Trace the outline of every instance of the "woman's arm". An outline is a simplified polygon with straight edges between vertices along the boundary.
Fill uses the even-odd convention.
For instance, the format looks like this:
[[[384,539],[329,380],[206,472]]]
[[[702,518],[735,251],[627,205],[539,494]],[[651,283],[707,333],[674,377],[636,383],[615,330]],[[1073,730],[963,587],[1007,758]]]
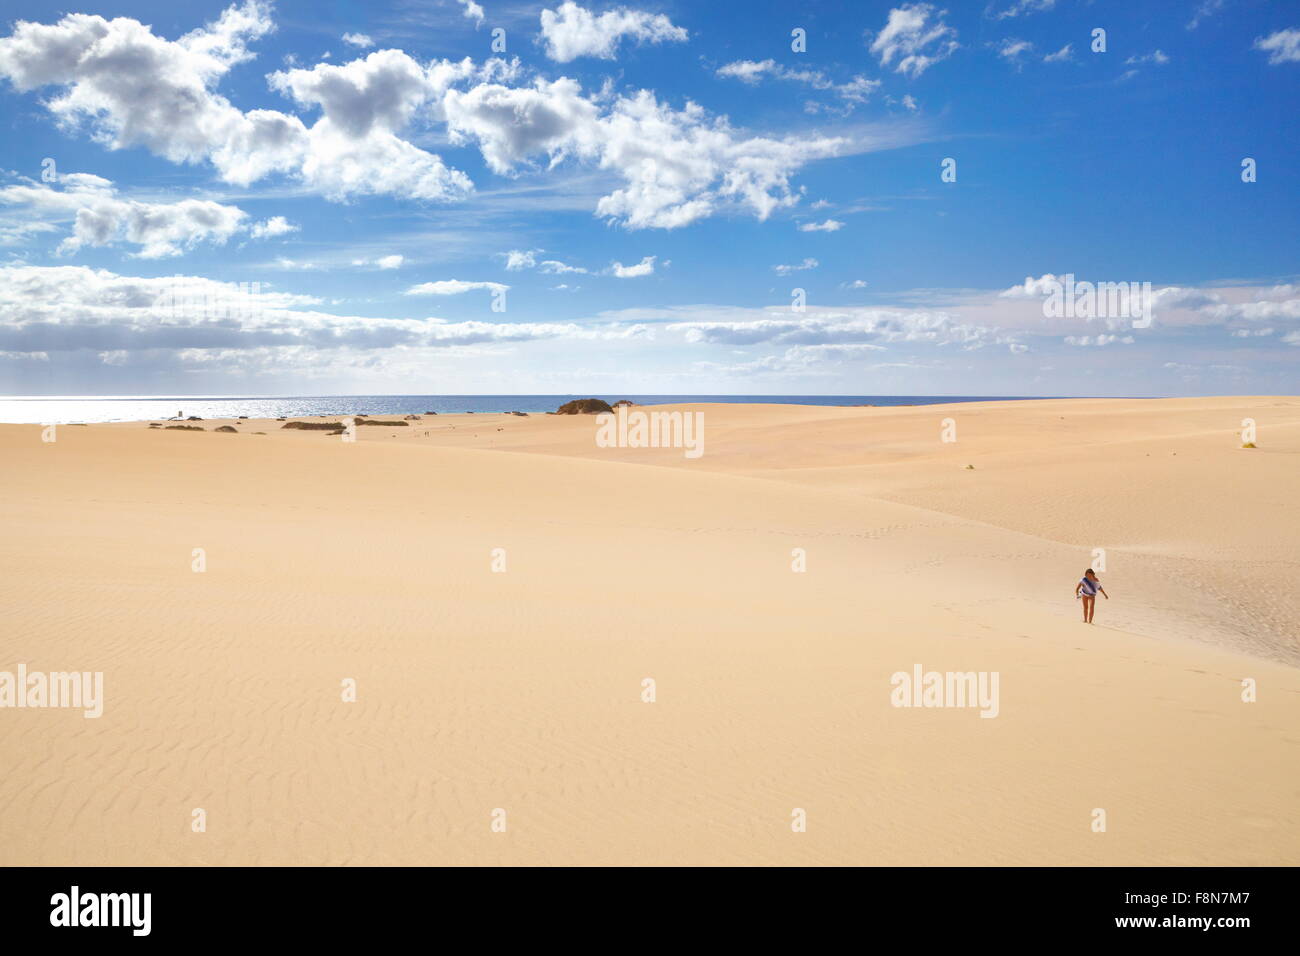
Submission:
[[[1099,584],[1098,588],[1099,592],[1104,595],[1108,601],[1109,598],[1108,593],[1107,595],[1105,591]]]

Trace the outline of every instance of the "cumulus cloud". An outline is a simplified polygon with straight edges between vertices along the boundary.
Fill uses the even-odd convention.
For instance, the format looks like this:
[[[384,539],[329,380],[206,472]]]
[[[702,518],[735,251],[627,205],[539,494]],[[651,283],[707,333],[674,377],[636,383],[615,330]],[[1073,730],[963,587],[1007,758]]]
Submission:
[[[918,77],[933,64],[947,58],[957,49],[956,31],[944,22],[945,11],[937,11],[929,2],[903,5],[890,11],[885,27],[876,35],[870,46],[870,51],[877,55],[883,68],[896,62],[895,71],[913,78]]]
[[[247,44],[273,30],[267,3],[252,0],[224,11],[217,21],[170,42],[136,20],[71,13],[52,25],[18,21],[11,36],[0,39],[0,71],[20,92],[55,86],[62,90],[43,103],[59,123],[70,128],[86,126],[94,137],[113,148],[141,147],[176,163],[211,162],[223,180],[244,186],[276,172],[294,175],[331,198],[386,193],[433,200],[457,199],[472,187],[468,177],[398,136],[398,124],[409,120],[420,98],[409,91],[413,79],[433,90],[455,69],[440,63],[424,72],[400,51],[382,51],[351,64],[271,74],[270,84],[302,105],[321,108],[322,117],[309,129],[298,116],[271,110],[240,111],[215,90],[219,81],[236,65],[253,58]]]
[[[61,188],[29,181],[0,188],[0,205],[20,206],[37,215],[72,221],[72,234],[59,245],[60,253],[74,253],[84,246],[100,247],[122,242],[137,245],[139,258],[161,258],[175,256],[199,243],[223,244],[233,235],[245,227],[246,214],[239,208],[210,201],[190,199],[167,203],[127,200],[117,197],[111,181],[89,174],[64,174],[59,184]],[[253,225],[251,232],[254,238],[263,238],[270,223]]]
[[[805,163],[841,153],[850,145],[844,138],[812,135],[777,138],[742,135],[719,117],[690,102],[680,111],[661,103],[650,90],[610,97],[600,103],[582,95],[580,85],[569,77],[551,81],[537,79],[530,88],[481,83],[467,91],[449,90],[444,99],[446,119],[454,142],[476,141],[490,169],[505,175],[544,156],[551,166],[573,157],[617,173],[627,185],[598,200],[595,214],[630,228],[676,228],[712,215],[725,206],[742,206],[763,220],[776,209],[797,202],[788,180]]]
[[[234,66],[253,58],[246,45],[274,29],[266,4],[251,0],[242,6],[228,8],[219,19],[172,42],[154,35],[149,27],[125,16],[109,21],[94,15],[70,14],[51,26],[19,20],[11,36],[0,39],[0,72],[21,92],[52,86],[62,89],[43,104],[65,127],[88,125],[96,138],[114,148],[143,147],[174,162],[212,161],[226,180],[245,184],[274,171],[288,171],[300,164],[307,132],[298,118],[260,109],[243,114],[212,88]]]
[[[841,229],[845,226],[844,222],[833,219],[828,219],[820,223],[803,223],[797,228],[802,232],[835,232]]]
[[[621,39],[628,38],[639,43],[685,42],[688,38],[687,31],[672,24],[667,16],[623,8],[619,8],[597,15],[569,0],[554,11],[545,8],[540,15],[541,33],[546,55],[553,61],[566,63],[584,55],[613,60]]]
[[[276,216],[265,221],[254,224],[250,229],[250,235],[255,239],[269,238],[283,235],[298,231],[300,227],[290,223],[282,216]]]
[[[492,172],[502,175],[572,161],[613,173],[625,184],[597,201],[596,215],[631,229],[680,227],[728,209],[744,208],[761,219],[798,201],[789,179],[809,162],[869,146],[843,137],[802,134],[777,137],[744,133],[692,102],[674,109],[646,89],[618,96],[609,87],[589,96],[570,78],[513,86],[522,69],[518,61],[435,61],[424,66],[400,50],[379,50],[346,64],[319,63],[310,69],[293,67],[268,74],[268,84],[314,120],[275,110],[239,111],[216,88],[231,68],[252,58],[247,44],[272,30],[267,6],[258,0],[225,11],[217,21],[170,42],[133,19],[72,14],[52,25],[18,22],[11,37],[0,38],[0,73],[22,91],[58,88],[42,105],[64,126],[85,126],[95,138],[114,148],[142,147],[177,163],[209,162],[226,182],[246,185],[275,173],[287,174],[332,201],[377,194],[432,201],[461,200],[474,189],[469,177],[409,140],[408,129],[444,124],[447,137],[456,145],[475,144]],[[598,25],[637,23],[651,32],[669,30],[655,18],[622,11],[591,18]],[[842,97],[864,97],[874,80],[835,86]],[[573,4],[564,4],[553,23],[588,23]],[[560,36],[570,52],[578,41],[561,30]]]
[[[1049,53],[1043,57],[1043,62],[1047,63],[1052,62],[1063,62],[1072,59],[1072,43],[1067,43],[1059,50],[1054,53]]]
[[[656,260],[656,256],[646,256],[639,263],[629,266],[625,266],[620,262],[614,262],[611,266],[611,274],[618,278],[631,278],[647,276],[653,274]]]
[[[476,27],[481,26],[485,19],[485,11],[483,7],[474,0],[457,0],[463,8],[462,12],[462,16],[475,22]]]
[[[399,50],[382,50],[343,65],[321,63],[310,69],[295,69],[269,74],[268,83],[302,107],[320,109],[321,117],[306,133],[307,145],[299,171],[306,181],[333,199],[362,194],[396,194],[419,199],[448,200],[461,198],[473,188],[468,176],[443,164],[441,158],[415,146],[399,136],[425,104],[440,95],[453,82],[500,69],[500,61],[492,61],[477,72],[469,60],[454,64],[443,61],[424,67]]]
[[[348,32],[342,35],[342,40],[346,43],[361,48],[369,48],[374,46],[374,41],[367,35],[359,33]]]
[[[1300,29],[1285,29],[1274,32],[1265,38],[1257,38],[1254,43],[1253,48],[1269,52],[1268,64],[1275,65],[1291,62],[1300,62]]]

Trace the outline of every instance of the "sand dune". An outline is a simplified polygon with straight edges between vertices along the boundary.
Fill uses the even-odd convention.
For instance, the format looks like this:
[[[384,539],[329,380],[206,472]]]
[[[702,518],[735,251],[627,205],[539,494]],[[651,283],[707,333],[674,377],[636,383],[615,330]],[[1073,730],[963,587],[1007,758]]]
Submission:
[[[103,671],[103,717],[50,709],[0,709],[0,864],[380,864],[1294,864],[1300,861],[1300,613],[1295,590],[1300,398],[1225,398],[1158,401],[1052,401],[896,408],[704,405],[677,409],[705,412],[705,452],[596,447],[591,416],[448,415],[358,430],[357,442],[250,420],[235,435],[153,430],[138,422],[64,429],[44,444],[39,426],[0,426],[6,477],[0,557],[0,669]],[[993,720],[970,708],[894,708],[890,675],[923,669],[998,673],[1001,699]],[[1103,547],[1108,591],[1092,627],[1080,623],[1073,585]],[[1258,449],[1239,448],[1244,417],[1258,422]],[[1258,702],[1242,702],[1242,679],[1257,681]],[[191,831],[192,809],[206,810],[207,832]],[[941,419],[954,419],[957,441],[941,442]],[[356,680],[357,702],[341,701],[342,680]],[[807,832],[791,831],[795,808],[807,811]],[[1094,809],[1106,810],[1106,833],[1091,832]],[[495,809],[506,811],[506,832],[491,829]]]

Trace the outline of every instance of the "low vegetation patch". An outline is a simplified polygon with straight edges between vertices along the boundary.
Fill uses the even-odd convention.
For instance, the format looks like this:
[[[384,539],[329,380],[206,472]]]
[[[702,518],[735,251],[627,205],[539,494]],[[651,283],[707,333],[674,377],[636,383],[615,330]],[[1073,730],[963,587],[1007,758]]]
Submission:
[[[340,430],[344,427],[341,422],[313,422],[291,421],[283,425],[281,429],[318,430],[330,431],[333,430]]]

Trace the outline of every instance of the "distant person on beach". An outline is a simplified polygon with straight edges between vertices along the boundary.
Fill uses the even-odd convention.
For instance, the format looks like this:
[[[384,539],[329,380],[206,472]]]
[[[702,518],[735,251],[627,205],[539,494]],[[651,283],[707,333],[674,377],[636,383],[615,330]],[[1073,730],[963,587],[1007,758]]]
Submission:
[[[1099,591],[1108,601],[1109,597],[1102,587],[1092,568],[1088,568],[1076,587],[1076,599],[1082,598],[1083,619],[1085,623],[1092,624],[1095,605],[1095,597]]]

